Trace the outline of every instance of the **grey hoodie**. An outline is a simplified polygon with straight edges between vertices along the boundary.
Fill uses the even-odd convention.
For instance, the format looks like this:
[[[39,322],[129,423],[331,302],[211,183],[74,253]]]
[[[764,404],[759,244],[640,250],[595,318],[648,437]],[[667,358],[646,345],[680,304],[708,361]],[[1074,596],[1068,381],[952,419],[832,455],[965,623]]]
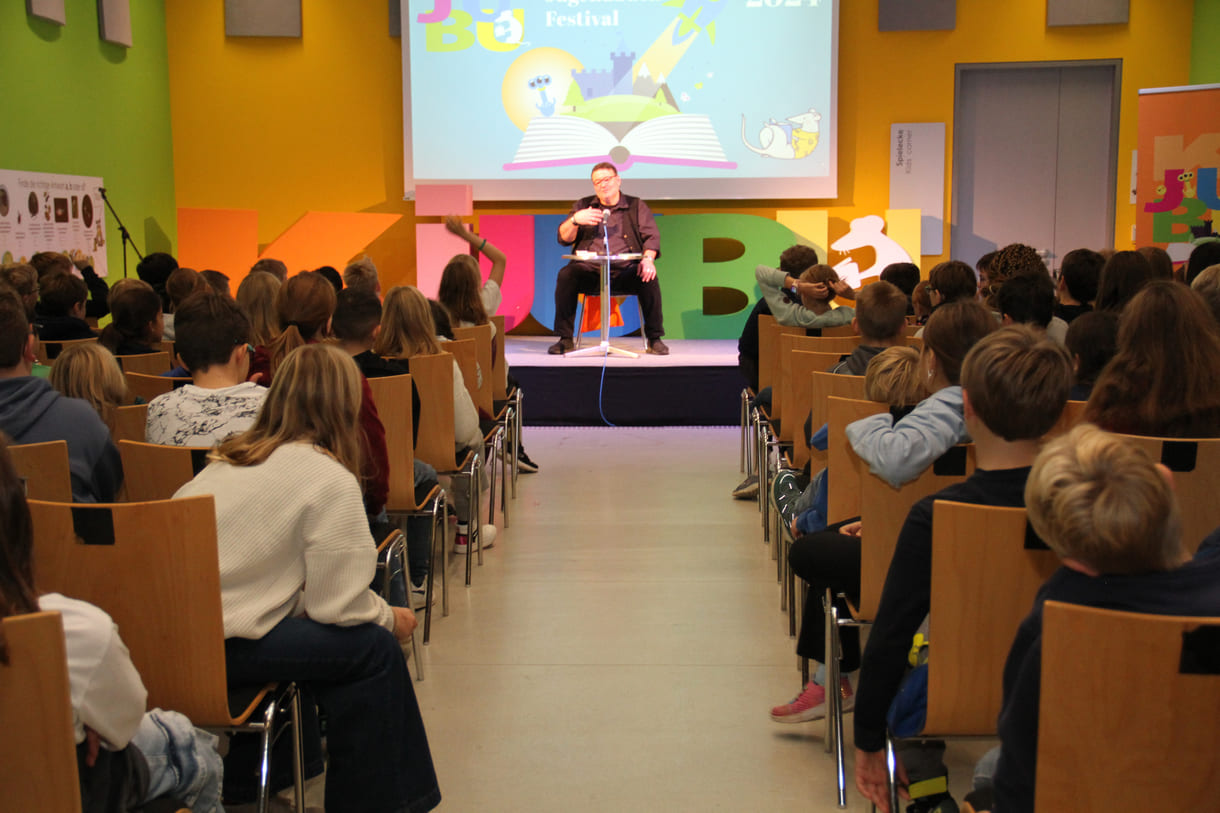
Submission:
[[[109,431],[91,405],[81,399],[63,397],[41,378],[28,376],[0,380],[0,429],[16,444],[66,440],[68,445],[73,497],[78,502],[113,502],[123,480],[121,463],[117,449],[111,440]]]

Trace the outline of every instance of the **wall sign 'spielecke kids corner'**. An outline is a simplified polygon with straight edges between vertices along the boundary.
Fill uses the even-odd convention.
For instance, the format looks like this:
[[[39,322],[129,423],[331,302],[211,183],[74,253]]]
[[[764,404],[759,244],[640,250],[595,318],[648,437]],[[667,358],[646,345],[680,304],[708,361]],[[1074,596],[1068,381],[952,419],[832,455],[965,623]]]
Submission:
[[[107,274],[105,219],[105,206],[99,190],[104,184],[100,177],[80,176],[17,170],[0,169],[0,264],[27,262],[34,254],[45,251],[68,253],[75,250],[91,256],[96,273],[104,278]]]

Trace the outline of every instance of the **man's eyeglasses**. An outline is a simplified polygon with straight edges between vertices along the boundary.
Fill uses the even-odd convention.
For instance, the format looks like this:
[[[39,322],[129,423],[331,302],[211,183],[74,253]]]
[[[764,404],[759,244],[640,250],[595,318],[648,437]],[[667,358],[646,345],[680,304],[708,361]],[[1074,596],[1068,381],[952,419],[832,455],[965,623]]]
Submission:
[[[617,180],[618,176],[609,176],[598,178],[594,178],[592,181],[595,186],[602,186],[607,185]]]

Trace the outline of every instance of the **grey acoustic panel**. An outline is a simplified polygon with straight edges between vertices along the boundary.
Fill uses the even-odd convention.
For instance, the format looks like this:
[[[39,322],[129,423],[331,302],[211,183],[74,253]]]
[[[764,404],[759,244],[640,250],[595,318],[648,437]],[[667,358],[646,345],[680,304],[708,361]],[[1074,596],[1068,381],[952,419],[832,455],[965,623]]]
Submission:
[[[65,0],[26,0],[27,14],[44,19],[62,25],[66,24]]]
[[[956,26],[956,0],[878,0],[878,31],[954,30]]]
[[[225,0],[225,36],[276,37],[302,37],[302,23],[301,0]]]
[[[97,0],[97,6],[99,30],[99,36],[102,40],[127,47],[131,47],[133,43],[132,36],[130,0]]]
[[[1085,25],[1126,24],[1129,19],[1129,0],[1047,0],[1047,27]]]
[[[388,0],[389,26],[389,35],[392,37],[401,37],[401,18],[402,20],[400,0]]]

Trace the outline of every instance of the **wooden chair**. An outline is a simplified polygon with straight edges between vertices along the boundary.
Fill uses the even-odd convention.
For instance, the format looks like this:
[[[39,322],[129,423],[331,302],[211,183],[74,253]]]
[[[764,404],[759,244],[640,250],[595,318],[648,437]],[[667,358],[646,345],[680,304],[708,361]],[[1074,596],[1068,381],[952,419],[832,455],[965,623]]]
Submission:
[[[45,364],[50,365],[59,355],[65,349],[75,345],[97,343],[97,337],[73,340],[49,341],[40,340],[39,343],[37,358]]]
[[[1214,809],[1220,796],[1220,726],[1220,677],[1214,669],[1220,618],[1163,616],[1114,611],[1047,601],[1043,610],[1041,689],[1035,798],[1037,810],[1082,813],[1132,813],[1151,810],[1177,811]],[[1182,666],[1201,659],[1211,659],[1212,669]],[[1149,697],[1149,687],[1155,687],[1155,698]]]
[[[127,440],[122,440],[117,443],[123,464],[128,502],[142,502],[171,499],[178,489],[194,478],[207,464],[207,455],[211,449],[200,447],[177,447]]]
[[[912,347],[918,350],[922,351],[923,347],[923,336],[908,335],[905,340],[907,346]]]
[[[860,490],[863,476],[867,471],[862,471],[863,465],[850,446],[845,431],[847,425],[864,417],[888,411],[888,406],[879,402],[831,397],[826,397],[826,422],[829,426],[827,457],[827,468],[830,479],[828,483],[828,524],[834,524],[860,516]],[[819,384],[815,384],[815,405],[814,420],[818,419],[816,396]],[[818,380],[824,386],[832,383],[819,375]]]
[[[810,374],[809,389],[810,419],[814,431],[828,423],[828,398],[833,397],[844,398],[862,401],[866,400],[864,390],[864,377],[829,373],[823,369],[814,371]],[[808,453],[812,459],[811,467],[826,467],[828,463],[828,452],[809,449]]]
[[[61,616],[56,612],[41,612],[4,618],[1,624],[8,661],[0,663],[0,725],[7,734],[0,739],[0,785],[4,790],[4,809],[14,811],[38,811],[42,813],[81,813],[81,803],[64,633]]]
[[[481,402],[485,381],[480,382],[481,372],[479,342],[474,339],[460,339],[445,343],[445,350],[452,353],[461,371],[466,388],[477,410],[495,419]],[[495,496],[497,480],[496,466],[497,460],[500,468],[501,507],[506,508],[507,498],[508,459],[505,450],[505,427],[497,420],[498,426],[483,436],[484,455],[487,459],[487,469],[490,475],[488,522],[494,523]],[[489,397],[486,406],[491,406]]]
[[[840,647],[839,628],[851,626],[869,626],[875,618],[899,534],[911,508],[916,502],[966,478],[974,469],[973,446],[961,445],[951,448],[915,480],[897,489],[867,471],[866,466],[848,446],[848,452],[855,460],[852,468],[860,473],[861,543],[861,578],[858,605],[848,602],[849,614],[842,618],[828,589],[822,598],[825,615],[827,648],[826,665],[826,685],[838,687],[840,679]],[[840,694],[830,691],[828,699],[826,750],[835,747],[839,782],[840,805],[845,799],[845,768],[842,739],[843,713]],[[831,468],[831,486],[838,474]],[[839,406],[832,404],[832,414]]]
[[[414,485],[414,451],[412,437],[413,416],[412,401],[412,378],[408,375],[368,378],[371,391],[386,433],[386,443],[390,461],[389,486],[386,507],[387,513],[397,521],[413,516],[427,516],[431,517],[429,568],[425,599],[423,643],[429,643],[430,635],[434,578],[436,572],[437,546],[441,546],[442,609],[444,617],[449,614],[444,545],[445,537],[444,501],[446,492],[438,486],[433,488],[422,501],[417,502]],[[422,668],[418,676],[422,681]]]
[[[467,495],[475,521],[470,524],[470,544],[478,550],[479,565],[482,565],[482,552],[478,526],[481,515],[478,463],[475,455],[468,453],[461,461],[456,458],[453,401],[453,356],[448,353],[418,355],[410,358],[411,376],[419,391],[421,403],[419,442],[415,450],[415,456],[431,465],[440,473],[467,475],[469,485]],[[466,586],[471,583],[473,551],[468,551],[466,566]]]
[[[140,503],[80,505],[30,500],[34,531],[34,568],[41,588],[88,601],[106,611],[117,624],[148,693],[148,705],[184,713],[197,727],[225,731],[257,731],[264,737],[264,754],[268,754],[277,710],[289,706],[295,731],[299,732],[300,709],[295,687],[290,683],[268,685],[243,693],[230,693],[227,683],[214,502],[210,495],[184,499]],[[297,799],[303,799],[300,736],[293,735]],[[260,779],[264,803],[270,789],[267,759]]]
[[[927,718],[919,738],[994,736],[1002,699],[1003,670],[1011,643],[1022,620],[1029,612],[1039,588],[1059,565],[1059,558],[1029,531],[1025,509],[975,505],[938,500],[934,506],[931,596],[929,615],[933,629],[928,654]],[[897,799],[897,785],[890,773],[890,801]],[[887,730],[886,753],[893,754],[893,738]]]
[[[114,425],[111,431],[111,436],[116,444],[122,440],[129,440],[143,442],[146,435],[148,404],[141,404],[118,407],[115,412]]]
[[[175,341],[169,340],[163,340],[153,344],[153,347],[160,352],[164,352],[168,355],[170,362],[169,370],[180,364],[180,360],[177,355],[176,350],[176,345]]]
[[[377,563],[374,579],[370,587],[389,603],[394,597],[393,583],[396,577],[401,577],[404,581],[404,591],[409,607],[411,593],[409,581],[405,531],[396,528],[383,540],[377,544]],[[422,681],[424,677],[422,661],[419,648],[416,644],[416,627],[411,630],[411,644],[416,667],[417,681]],[[431,605],[431,596],[429,592],[426,617],[430,615]],[[430,565],[435,559],[431,557]]]
[[[27,498],[69,502],[73,500],[68,446],[66,441],[60,440],[40,443],[9,445],[9,449],[16,471],[24,478]]]
[[[815,374],[840,378],[856,379],[856,376],[835,376],[825,371],[837,363],[841,355],[833,353],[810,352],[796,349],[792,359],[791,392],[791,422],[794,434],[792,463],[795,468],[801,468],[810,459],[811,451],[804,433],[805,417],[817,411],[814,406],[816,396],[824,406],[825,396],[819,391],[815,397]],[[820,423],[812,423],[812,428],[815,433],[825,420]],[[853,386],[851,393],[857,392]]]
[[[133,372],[124,372],[130,395],[139,397],[148,402],[160,395],[167,393],[178,387],[192,382],[192,378],[180,378]]]
[[[149,375],[159,375],[171,370],[170,357],[168,353],[162,351],[147,354],[129,355],[119,355],[115,356],[124,372],[131,372]]]
[[[859,345],[860,336],[856,335],[832,336],[802,336],[801,349],[813,352],[828,352],[842,354],[851,354]]]
[[[1125,440],[1144,449],[1154,460],[1163,464],[1173,473],[1174,485],[1181,511],[1183,538],[1188,550],[1193,553],[1205,537],[1220,525],[1220,463],[1220,439],[1211,438],[1199,439],[1160,438],[1130,435],[1119,435]]]
[[[821,336],[826,338],[835,337],[853,337],[858,335],[850,323],[849,324],[825,328],[821,328]]]
[[[497,414],[506,409],[511,410],[508,439],[511,450],[511,496],[516,499],[516,483],[519,472],[518,451],[521,447],[523,394],[519,386],[508,387],[508,369],[505,357],[505,348],[507,336],[504,315],[497,315],[490,318],[496,329],[492,344],[493,348],[493,405]]]
[[[1074,401],[1068,400],[1065,405],[1063,412],[1053,428],[1047,432],[1046,438],[1051,438],[1068,431],[1081,421],[1087,401]]]
[[[493,336],[492,327],[490,323],[484,325],[453,329],[458,341],[474,340],[477,369],[482,371],[481,381],[475,376],[476,392],[470,392],[477,409],[496,420],[500,428],[485,435],[484,442],[486,453],[494,460],[498,457],[500,466],[500,495],[503,526],[508,527],[508,482],[511,476],[509,469],[516,462],[517,450],[515,445],[514,418],[511,405],[502,402],[498,408],[494,396]],[[493,466],[489,509],[494,512],[495,476]]]

